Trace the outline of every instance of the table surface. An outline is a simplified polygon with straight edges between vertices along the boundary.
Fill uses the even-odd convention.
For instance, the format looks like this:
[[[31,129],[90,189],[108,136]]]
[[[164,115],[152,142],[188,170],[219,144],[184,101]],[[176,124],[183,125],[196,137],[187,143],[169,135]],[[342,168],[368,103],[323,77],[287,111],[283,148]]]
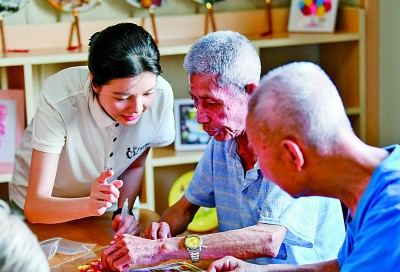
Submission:
[[[65,239],[90,244],[97,244],[93,249],[95,251],[108,245],[112,239],[112,237],[115,233],[111,226],[111,222],[112,212],[107,212],[102,216],[85,218],[58,224],[31,224],[27,222],[28,226],[37,237],[40,242],[52,238],[60,237]],[[145,209],[140,209],[139,221],[141,229],[142,230],[152,222],[157,222],[159,219],[159,215],[152,211]],[[84,255],[85,253],[70,255],[58,254],[57,252],[49,261],[50,267],[53,267]]]
[[[108,246],[115,232],[114,231],[111,226],[111,221],[112,213],[107,211],[103,216],[95,217],[90,217],[58,224],[31,224],[27,222],[28,226],[37,237],[40,242],[49,239],[59,237],[69,240],[80,242],[87,244],[96,244],[90,252],[81,253],[73,255],[66,255],[57,253],[48,261],[52,271],[78,271],[77,266],[85,264],[92,260],[99,259],[102,249],[106,246]],[[152,222],[158,222],[160,216],[155,212],[145,209],[140,209],[140,213],[139,220],[141,231]],[[204,260],[195,265],[200,268],[206,269],[211,261],[209,260]],[[167,263],[184,261],[190,263],[192,263],[188,260],[171,260],[162,263]],[[144,267],[142,266],[134,266],[137,267]]]

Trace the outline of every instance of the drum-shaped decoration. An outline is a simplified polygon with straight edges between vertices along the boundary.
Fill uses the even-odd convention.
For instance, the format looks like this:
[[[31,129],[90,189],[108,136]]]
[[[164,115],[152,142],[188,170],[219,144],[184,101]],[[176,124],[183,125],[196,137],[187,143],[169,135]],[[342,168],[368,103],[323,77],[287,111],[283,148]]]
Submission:
[[[102,2],[99,0],[48,0],[49,3],[56,9],[60,11],[68,13],[72,13],[74,17],[74,20],[71,25],[70,34],[68,42],[68,50],[74,50],[82,47],[79,24],[79,16],[80,12],[84,12],[89,10],[100,4]],[[77,45],[73,46],[72,41],[75,32],[77,36]]]
[[[6,55],[7,51],[6,46],[4,34],[4,28],[3,23],[4,17],[15,13],[19,11],[24,8],[29,1],[30,0],[0,0],[0,35],[2,50],[3,55]]]
[[[154,37],[153,37],[156,43],[158,43],[158,38],[156,25],[155,18],[155,9],[159,8],[163,6],[169,2],[169,0],[126,0],[127,3],[132,6],[138,8],[144,9],[148,9],[149,14],[151,21]]]
[[[217,31],[216,26],[214,16],[213,6],[215,3],[225,1],[223,0],[192,0],[195,2],[201,5],[205,5],[207,9],[207,11],[205,19],[205,29],[204,33],[207,34],[208,32],[209,21],[210,21],[212,29],[215,33],[216,29]]]

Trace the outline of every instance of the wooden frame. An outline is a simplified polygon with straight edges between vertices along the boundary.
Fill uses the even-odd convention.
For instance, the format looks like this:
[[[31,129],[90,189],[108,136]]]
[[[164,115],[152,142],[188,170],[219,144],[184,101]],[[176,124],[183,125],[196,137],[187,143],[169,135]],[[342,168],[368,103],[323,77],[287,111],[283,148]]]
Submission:
[[[205,149],[210,138],[210,136],[202,129],[202,125],[198,124],[196,118],[196,114],[197,112],[191,99],[176,99],[174,107],[175,119],[176,137],[174,146],[176,151],[189,150],[200,150]]]
[[[366,59],[366,73],[365,77],[366,87],[366,137],[366,142],[372,145],[379,146],[379,130],[380,132],[379,123],[379,0],[360,0],[360,6],[365,9],[365,13],[366,49],[365,57]]]
[[[9,173],[13,171],[14,159],[15,152],[22,139],[22,136],[25,128],[24,93],[22,90],[0,90],[0,173]]]

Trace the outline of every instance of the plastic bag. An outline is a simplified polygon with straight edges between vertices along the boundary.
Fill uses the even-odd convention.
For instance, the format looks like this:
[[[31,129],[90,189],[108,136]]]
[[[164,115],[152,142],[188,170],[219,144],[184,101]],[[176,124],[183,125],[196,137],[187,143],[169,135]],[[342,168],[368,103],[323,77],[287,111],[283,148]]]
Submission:
[[[60,237],[55,237],[57,238],[53,238],[45,240],[39,243],[42,249],[45,253],[49,260],[50,259],[56,254],[56,253],[68,255],[72,255],[80,253],[88,252],[97,244],[89,244],[70,240],[64,239]]]

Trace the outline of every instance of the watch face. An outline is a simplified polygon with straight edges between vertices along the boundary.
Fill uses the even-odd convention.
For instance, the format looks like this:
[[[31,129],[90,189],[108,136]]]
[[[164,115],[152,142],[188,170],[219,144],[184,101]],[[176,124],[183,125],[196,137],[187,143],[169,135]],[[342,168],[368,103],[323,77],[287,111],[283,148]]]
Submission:
[[[195,248],[199,246],[200,246],[200,238],[196,236],[188,236],[185,241],[185,245],[190,248]]]

